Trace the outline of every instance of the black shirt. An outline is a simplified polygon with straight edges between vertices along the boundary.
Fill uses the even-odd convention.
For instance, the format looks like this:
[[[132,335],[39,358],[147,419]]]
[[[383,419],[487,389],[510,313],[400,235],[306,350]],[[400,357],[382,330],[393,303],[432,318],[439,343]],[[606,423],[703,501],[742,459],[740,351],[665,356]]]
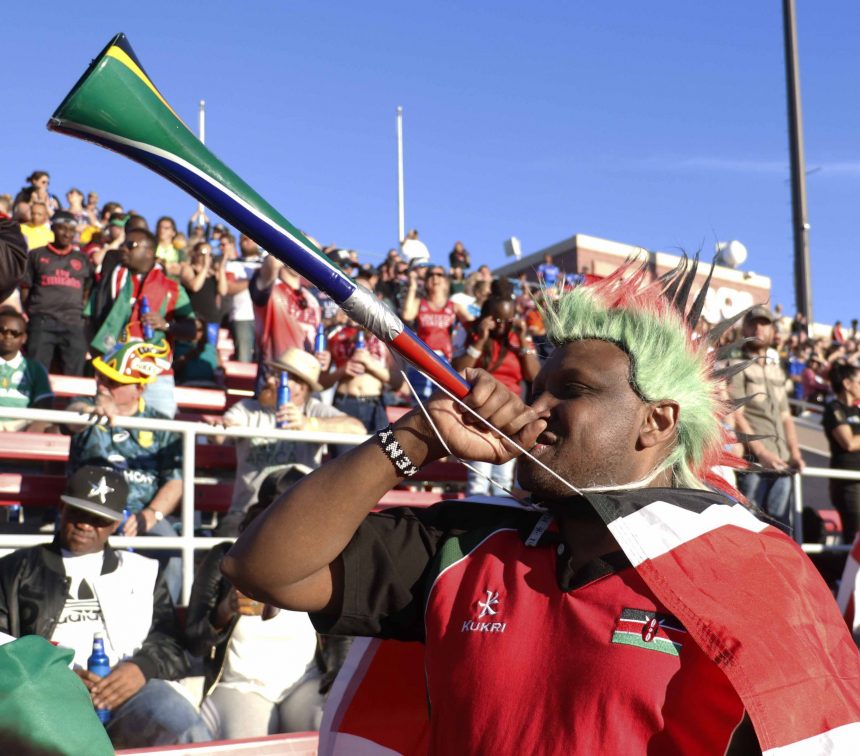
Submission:
[[[84,295],[90,287],[94,276],[94,269],[88,256],[76,247],[67,252],[59,252],[52,244],[34,249],[29,254],[25,274],[20,286],[30,289],[26,305],[28,316],[48,315],[58,320],[77,322],[81,321],[84,304]]]
[[[848,452],[835,440],[833,434],[834,428],[846,423],[851,430],[853,436],[860,434],[860,407],[846,405],[837,399],[835,399],[826,405],[822,422],[830,447],[832,468],[855,470],[860,470],[860,451]]]

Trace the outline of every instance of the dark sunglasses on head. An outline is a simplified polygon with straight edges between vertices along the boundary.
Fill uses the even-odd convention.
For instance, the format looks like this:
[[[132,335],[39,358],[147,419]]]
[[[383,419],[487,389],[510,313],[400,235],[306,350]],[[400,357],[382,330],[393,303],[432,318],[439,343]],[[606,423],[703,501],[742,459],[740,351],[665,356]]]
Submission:
[[[10,336],[14,338],[18,338],[24,335],[24,331],[19,331],[15,329],[7,328],[0,328],[0,335],[5,336]]]

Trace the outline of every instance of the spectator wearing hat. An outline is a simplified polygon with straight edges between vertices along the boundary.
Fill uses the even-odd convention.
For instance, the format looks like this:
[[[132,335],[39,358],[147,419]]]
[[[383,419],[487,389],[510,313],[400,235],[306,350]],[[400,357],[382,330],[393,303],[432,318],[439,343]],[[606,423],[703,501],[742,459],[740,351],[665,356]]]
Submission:
[[[63,211],[58,211],[52,218],[53,242],[30,251],[25,275],[21,282],[22,297],[29,320],[29,358],[38,361],[50,372],[55,358],[63,375],[82,376],[88,345],[85,337],[84,306],[94,279],[94,268],[88,256],[74,245],[76,226],[73,216]]]
[[[165,681],[183,677],[188,671],[173,605],[156,562],[139,554],[111,549],[107,540],[122,520],[130,489],[118,471],[84,465],[72,475],[61,498],[59,531],[52,543],[18,550],[0,560],[0,630],[18,638],[34,634],[74,651],[74,669],[88,689],[94,706],[112,712],[107,731],[116,749],[207,741],[212,737],[192,704]],[[95,632],[102,633],[112,672],[102,678],[86,670]]]
[[[324,698],[320,690],[323,672],[316,634],[307,613],[283,610],[248,597],[236,590],[220,572],[220,563],[232,544],[224,542],[209,551],[195,578],[187,613],[186,638],[192,654],[203,657],[205,677],[201,714],[217,740],[257,737],[277,733],[319,730]],[[293,484],[311,470],[306,466],[292,463],[269,474],[261,484],[258,500],[247,512],[239,528],[240,532]]]
[[[26,238],[29,250],[42,247],[54,241],[54,236],[49,221],[50,216],[47,205],[43,202],[37,201],[29,205],[29,219],[21,222],[20,229]]]
[[[98,283],[94,288],[87,308],[93,333],[90,343],[91,350],[97,354],[104,354],[113,349],[119,342],[143,338],[145,324],[153,329],[152,342],[170,345],[172,337],[193,340],[195,336],[194,313],[187,294],[178,282],[169,278],[155,258],[156,240],[152,233],[144,229],[132,228],[127,224],[123,243],[118,254],[105,257]],[[175,385],[172,370],[168,364],[147,387],[146,398],[148,403],[171,419],[176,414]],[[150,311],[144,314],[140,311],[145,297]],[[172,359],[168,350],[168,363]]]
[[[179,505],[182,493],[181,470],[181,441],[178,434],[168,431],[155,431],[113,427],[112,420],[117,417],[166,418],[144,400],[144,388],[169,366],[169,349],[163,341],[157,345],[138,340],[118,345],[102,357],[96,357],[92,362],[96,377],[97,392],[94,400],[90,397],[72,400],[69,410],[108,418],[108,424],[71,427],[72,434],[67,471],[70,475],[82,467],[93,465],[111,468],[119,472],[128,484],[130,492],[125,505],[130,515],[121,529],[123,535],[175,536],[169,517]],[[168,558],[163,551],[158,559],[166,566],[168,585],[174,598],[178,597],[181,584],[181,561],[175,557]]]
[[[27,339],[26,323],[21,313],[11,307],[0,307],[0,407],[29,407],[51,409],[53,395],[47,371],[40,363],[24,357],[21,351]],[[0,419],[0,431],[10,431],[27,430],[31,432],[43,432],[49,424],[42,422],[31,422],[19,419]]]
[[[803,469],[804,463],[799,447],[786,393],[786,377],[779,363],[768,359],[768,352],[774,340],[774,315],[767,306],[759,305],[749,309],[743,320],[742,334],[748,341],[744,344],[742,358],[748,362],[745,368],[731,378],[729,386],[730,398],[738,400],[751,396],[750,401],[735,411],[737,430],[746,435],[760,437],[746,442],[746,452],[762,469],[738,475],[738,488],[746,497],[787,528],[790,528],[792,487],[791,473]]]
[[[364,434],[365,429],[361,422],[313,397],[312,393],[323,389],[319,382],[320,366],[316,358],[302,349],[293,347],[265,364],[264,379],[257,399],[242,399],[224,413],[224,425],[269,430],[280,428],[291,430]],[[320,465],[325,445],[311,442],[261,438],[236,438],[237,469],[230,510],[219,527],[219,535],[235,535],[239,524],[250,506],[256,502],[260,483],[275,469],[287,464],[298,463],[314,469]],[[291,400],[283,407],[277,407],[277,392],[281,372],[287,373]]]
[[[100,273],[107,257],[107,267],[110,268],[118,263],[121,257],[120,249],[125,241],[125,228],[128,216],[122,212],[113,212],[106,217],[103,230],[91,236],[89,242],[84,246],[83,250],[90,258],[97,272]]]

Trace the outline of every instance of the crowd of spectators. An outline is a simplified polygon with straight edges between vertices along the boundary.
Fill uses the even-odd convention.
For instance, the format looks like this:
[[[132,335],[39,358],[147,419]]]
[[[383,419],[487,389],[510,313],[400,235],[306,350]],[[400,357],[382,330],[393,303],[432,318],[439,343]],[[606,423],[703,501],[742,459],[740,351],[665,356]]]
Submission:
[[[220,421],[226,426],[365,434],[386,426],[386,406],[412,404],[413,394],[428,397],[434,386],[413,368],[404,380],[399,364],[381,341],[350,320],[325,294],[250,239],[195,211],[182,233],[173,217],[162,216],[153,223],[125,205],[71,187],[62,200],[50,191],[50,175],[35,170],[15,197],[0,194],[0,274],[13,283],[0,282],[0,407],[54,407],[49,374],[95,377],[96,395],[70,401],[68,408],[112,419],[123,416],[170,418],[176,415],[175,385],[226,387],[224,359],[257,364],[256,395],[233,404]],[[517,391],[537,375],[545,334],[539,310],[540,298],[587,280],[583,272],[564,272],[548,254],[530,278],[495,279],[488,265],[477,263],[461,241],[455,241],[444,265],[413,231],[377,265],[361,258],[355,251],[332,245],[321,250],[332,262],[396,311],[429,347],[461,369],[480,366]],[[321,664],[320,649],[336,642],[316,639],[306,619],[278,612],[242,597],[217,572],[223,549],[212,551],[195,586],[189,618],[189,649],[207,656],[205,722],[186,720],[174,727],[176,738],[239,737],[314,726],[335,663]],[[38,421],[0,420],[2,431],[63,431],[72,435],[67,474],[76,487],[65,499],[53,549],[33,553],[32,562],[56,561],[58,553],[114,554],[106,544],[108,535],[173,535],[181,496],[181,444],[177,433],[113,429],[110,424],[61,429]],[[792,320],[768,314],[769,334],[753,358],[784,370],[772,372],[790,397],[819,405],[831,400],[824,424],[837,459],[856,468],[852,435],[834,429],[857,420],[855,380],[860,369],[860,338],[856,319],[846,329],[837,321],[829,338],[812,338],[802,315]],[[230,537],[272,500],[272,489],[320,465],[325,453],[336,455],[338,447],[262,437],[236,440],[236,475],[231,506],[215,532]],[[469,472],[468,493],[502,494],[514,485],[513,464]],[[281,674],[260,675],[268,660],[266,649],[285,634],[296,638],[295,664]],[[158,584],[145,582],[159,603],[179,596],[180,574],[178,560],[163,558]],[[143,668],[130,672],[136,686],[117,708],[157,676],[144,657]],[[81,530],[97,534],[90,547],[68,547]],[[21,558],[0,561],[0,581],[21,567]],[[290,400],[279,407],[277,397],[282,374],[289,380]],[[853,487],[836,484],[834,498],[860,500]],[[98,579],[91,566],[75,575],[76,585]],[[96,697],[105,695],[97,680],[83,678]],[[45,626],[31,629],[51,639],[56,630]],[[726,345],[740,335],[736,328],[721,337]],[[232,352],[224,348],[223,329],[229,330]],[[857,518],[845,513],[847,527],[856,529]],[[249,686],[244,675],[256,675],[257,687]],[[179,663],[168,678],[187,671]],[[100,507],[89,500],[101,492]],[[25,632],[8,624],[0,630]]]

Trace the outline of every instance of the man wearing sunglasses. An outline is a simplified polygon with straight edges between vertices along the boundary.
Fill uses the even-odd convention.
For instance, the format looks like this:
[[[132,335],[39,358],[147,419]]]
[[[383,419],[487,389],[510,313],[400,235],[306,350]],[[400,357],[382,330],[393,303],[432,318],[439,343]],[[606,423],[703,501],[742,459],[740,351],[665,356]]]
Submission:
[[[0,311],[0,407],[30,407],[50,409],[53,396],[47,372],[40,363],[24,357],[21,350],[27,339],[25,320],[21,314],[11,307],[2,307]],[[5,431],[27,430],[33,432],[42,432],[47,427],[46,423],[14,419],[0,419],[0,430]]]
[[[191,341],[195,338],[194,313],[187,294],[178,282],[168,277],[155,257],[156,239],[147,229],[126,227],[125,240],[118,250],[105,255],[99,281],[93,292],[88,308],[93,334],[90,346],[95,353],[105,354],[118,343],[133,338],[144,338],[144,325],[153,328],[152,343],[166,340],[169,346],[173,338]],[[147,389],[147,401],[165,415],[172,418],[177,410],[173,393],[174,383],[172,369],[168,368]],[[141,311],[145,297],[150,311],[146,313]]]
[[[159,346],[138,340],[120,344],[103,356],[93,359],[97,389],[95,398],[88,397],[75,400],[69,405],[69,410],[108,418],[108,425],[77,426],[73,428],[67,471],[69,476],[83,466],[93,465],[115,469],[121,473],[129,487],[129,494],[125,506],[129,513],[122,528],[122,535],[174,536],[175,532],[168,518],[178,506],[181,498],[181,442],[178,434],[167,431],[153,431],[112,427],[114,417],[145,417],[163,419],[163,415],[145,402],[144,387],[154,381],[159,372],[169,366],[167,345],[162,341]],[[181,581],[181,562],[162,551],[159,558],[165,565],[165,576],[174,599],[178,597]]]
[[[111,711],[107,732],[116,749],[206,741],[212,737],[193,705],[165,681],[181,678],[188,673],[188,664],[180,642],[181,634],[172,603],[156,562],[139,554],[112,549],[107,541],[122,519],[130,490],[120,474],[110,469],[89,466],[80,468],[70,479],[61,497],[59,530],[53,542],[17,550],[0,560],[0,631],[18,637],[37,635],[74,652],[73,669],[84,683],[95,707]],[[111,672],[101,677],[86,669],[95,633],[103,633]]]

